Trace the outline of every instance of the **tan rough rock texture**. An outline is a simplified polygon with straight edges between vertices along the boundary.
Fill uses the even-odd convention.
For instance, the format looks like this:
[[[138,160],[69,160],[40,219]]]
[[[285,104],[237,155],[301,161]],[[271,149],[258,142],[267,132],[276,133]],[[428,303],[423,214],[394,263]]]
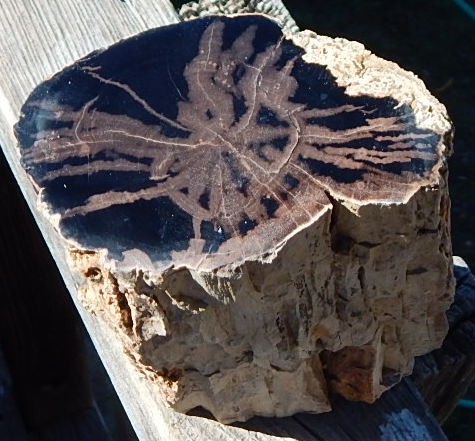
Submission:
[[[318,36],[309,32],[285,35],[306,50],[304,61],[325,66],[348,96],[391,97],[413,110],[417,129],[429,130],[440,136],[434,164],[421,179],[413,179],[403,172],[401,181],[376,182],[358,181],[351,185],[332,186],[324,181],[318,198],[320,210],[283,237],[279,231],[269,231],[269,238],[280,237],[273,248],[248,255],[243,251],[240,259],[218,265],[219,257],[211,253],[195,265],[189,265],[191,248],[177,254],[172,264],[152,268],[148,254],[135,248],[125,251],[121,259],[112,259],[106,250],[83,246],[75,237],[71,241],[71,266],[84,275],[85,283],[81,290],[81,300],[87,308],[115,328],[124,348],[138,368],[157,385],[157,390],[173,408],[185,413],[198,406],[204,407],[222,422],[243,421],[255,415],[284,416],[300,412],[323,412],[331,410],[327,392],[331,389],[350,399],[373,401],[411,371],[415,356],[428,352],[441,344],[447,330],[445,314],[453,295],[452,259],[449,232],[449,201],[445,158],[450,154],[451,126],[444,108],[429,94],[420,80],[392,63],[378,59],[358,43]],[[80,215],[109,204],[109,200],[103,197],[75,209]],[[356,164],[343,156],[332,165],[345,168]],[[252,250],[252,228],[241,235]],[[392,160],[382,154],[371,157],[374,164]],[[54,170],[47,179],[54,179],[67,173]],[[104,83],[108,82],[91,68],[85,69]],[[387,134],[401,143],[407,139]],[[48,213],[58,222],[58,215]]]
[[[82,300],[94,313],[102,315],[107,322],[115,325],[126,349],[139,367],[155,381],[164,397],[178,410],[185,412],[197,406],[203,406],[224,422],[248,419],[254,415],[283,416],[299,412],[323,412],[329,410],[328,386],[348,398],[372,402],[385,390],[411,372],[414,357],[440,346],[447,330],[445,311],[451,301],[453,288],[448,230],[448,201],[445,182],[442,178],[437,187],[420,189],[406,204],[385,206],[362,206],[356,214],[335,201],[332,212],[288,241],[271,263],[247,262],[228,275],[198,274],[185,269],[171,270],[166,274],[135,271],[123,272],[112,269],[97,255],[74,253],[74,266],[90,276],[82,292]]]

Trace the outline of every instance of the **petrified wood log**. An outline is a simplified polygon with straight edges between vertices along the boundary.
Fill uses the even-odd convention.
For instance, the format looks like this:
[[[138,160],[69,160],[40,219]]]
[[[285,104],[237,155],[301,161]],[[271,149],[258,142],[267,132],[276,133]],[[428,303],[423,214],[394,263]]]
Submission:
[[[127,352],[172,406],[183,413],[202,405],[223,422],[247,419],[253,415],[282,416],[302,411],[319,412],[329,411],[328,386],[348,398],[372,401],[411,371],[414,357],[440,345],[447,329],[445,312],[453,296],[445,157],[450,153],[451,127],[444,109],[413,75],[368,53],[360,44],[318,36],[309,32],[292,34],[262,15],[246,15],[237,17],[209,17],[149,31],[88,56],[38,86],[26,102],[16,129],[24,165],[37,187],[45,211],[70,246],[71,265],[85,275],[81,299],[90,310],[115,326]]]

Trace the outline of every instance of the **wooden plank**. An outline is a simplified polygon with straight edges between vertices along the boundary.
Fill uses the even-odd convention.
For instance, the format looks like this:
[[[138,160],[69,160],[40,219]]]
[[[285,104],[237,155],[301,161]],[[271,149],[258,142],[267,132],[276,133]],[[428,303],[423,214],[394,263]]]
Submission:
[[[120,400],[108,374],[90,338],[85,336],[88,368],[87,368],[91,383],[90,385],[94,400],[97,406],[97,410],[101,417],[105,426],[110,434],[110,438],[114,441],[138,441],[129,419]]]
[[[0,43],[0,142],[13,171],[36,219],[76,304],[85,324],[109,371],[117,389],[122,392],[123,401],[128,403],[129,413],[135,421],[135,429],[142,440],[160,439],[157,434],[163,432],[164,416],[150,411],[132,384],[143,380],[133,371],[130,378],[125,378],[120,366],[129,362],[116,343],[114,336],[78,304],[75,295],[79,280],[70,272],[66,263],[63,246],[46,220],[41,217],[36,206],[36,194],[20,165],[12,128],[18,117],[20,106],[31,90],[46,77],[95,49],[109,45],[118,40],[149,28],[178,21],[178,17],[169,2],[138,0],[124,3],[117,0],[52,1],[2,1],[2,15],[0,21],[0,32],[2,36]],[[149,421],[162,421],[149,426]]]
[[[339,425],[341,418],[349,420],[356,427],[358,421],[350,418],[353,403],[347,408],[336,402],[342,413],[329,414],[327,423],[324,416],[298,416],[294,418],[275,419],[271,418],[255,418],[244,424],[226,426],[206,418],[179,414],[169,409],[157,396],[153,387],[132,366],[111,331],[95,317],[85,311],[77,300],[76,292],[80,282],[78,275],[71,273],[66,263],[64,247],[54,230],[39,212],[36,206],[36,195],[20,164],[11,126],[16,122],[21,104],[32,89],[44,78],[91,51],[148,28],[178,21],[177,16],[168,1],[128,0],[124,2],[117,0],[80,0],[3,0],[0,21],[0,122],[0,141],[11,167],[53,255],[76,305],[124,405],[140,440],[144,441],[177,440],[182,441],[204,439],[212,441],[227,440],[254,440],[258,441],[285,440],[313,441],[318,433],[324,433],[325,425]],[[429,435],[425,438],[413,438],[417,440],[445,440],[434,421],[421,420],[420,413],[404,412],[399,420],[409,428],[422,426]],[[386,418],[401,409],[402,402],[392,398],[383,412]],[[346,440],[345,435],[345,429],[333,438],[334,441]],[[427,408],[414,396],[408,393],[412,400],[416,400],[422,411],[427,412]],[[382,439],[374,431],[374,437],[364,437],[368,441]],[[361,418],[359,422],[362,434],[367,427]],[[373,407],[365,406],[362,414],[366,415]],[[403,438],[386,438],[390,440]]]
[[[0,356],[0,406],[0,439],[16,441],[39,439],[46,440],[89,440],[93,438],[106,441],[110,439],[92,399],[86,367],[82,332],[77,332],[80,326],[74,306],[39,231],[23,198],[2,153],[0,151],[0,192],[3,204],[9,209],[3,211],[0,221],[0,343],[2,350]]]
[[[347,401],[341,397],[333,397],[332,403],[333,411],[329,413],[316,415],[298,415],[296,418],[315,435],[316,439],[347,441],[367,441],[371,440],[398,441],[442,441],[447,439],[435,419],[430,413],[420,394],[410,380],[406,378],[389,391],[383,394],[376,404]]]
[[[7,209],[3,211],[0,220],[0,313],[0,343],[15,386],[16,398],[26,426],[30,429],[38,428],[91,405],[92,400],[86,375],[83,342],[77,331],[78,321],[74,306],[67,291],[57,273],[56,267],[24,201],[4,157],[0,151],[0,189],[2,202]]]
[[[450,328],[442,347],[416,359],[414,370],[412,377],[416,385],[438,421],[443,422],[455,408],[459,399],[464,395],[475,376],[475,277],[461,258],[454,257],[454,271],[457,282],[455,298],[447,314]]]

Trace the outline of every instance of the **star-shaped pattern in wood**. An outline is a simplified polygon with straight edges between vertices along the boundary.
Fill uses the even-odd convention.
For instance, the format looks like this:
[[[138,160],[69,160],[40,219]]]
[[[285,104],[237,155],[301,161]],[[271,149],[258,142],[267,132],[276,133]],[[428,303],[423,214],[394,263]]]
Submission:
[[[83,249],[106,249],[111,258],[121,260],[129,249],[146,254],[156,268],[171,265],[210,269],[262,257],[283,245],[287,239],[331,209],[331,197],[355,202],[402,203],[416,184],[425,185],[439,160],[440,136],[417,126],[412,109],[390,97],[348,96],[326,67],[303,61],[304,50],[285,37],[277,24],[262,15],[232,17],[210,17],[151,30],[83,58],[38,86],[25,103],[16,130],[22,154],[22,163],[36,183],[49,214],[57,218],[61,234]]]

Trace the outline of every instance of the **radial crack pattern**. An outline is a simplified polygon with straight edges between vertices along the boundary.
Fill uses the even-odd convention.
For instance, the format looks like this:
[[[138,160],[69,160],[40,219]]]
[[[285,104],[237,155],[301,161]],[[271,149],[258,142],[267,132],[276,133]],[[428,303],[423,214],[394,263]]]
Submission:
[[[412,109],[388,97],[348,96],[325,67],[303,61],[304,50],[285,38],[277,24],[261,16],[243,16],[233,18],[211,17],[151,30],[86,57],[38,86],[22,108],[22,116],[15,128],[22,152],[22,163],[35,181],[51,214],[59,214],[61,234],[83,247],[93,249],[106,248],[111,256],[120,260],[128,249],[142,250],[157,266],[170,265],[215,267],[256,257],[276,248],[303,226],[310,224],[332,206],[325,193],[354,202],[398,203],[406,200],[412,187],[429,183],[432,171],[441,159],[438,154],[440,135],[417,127]]]

